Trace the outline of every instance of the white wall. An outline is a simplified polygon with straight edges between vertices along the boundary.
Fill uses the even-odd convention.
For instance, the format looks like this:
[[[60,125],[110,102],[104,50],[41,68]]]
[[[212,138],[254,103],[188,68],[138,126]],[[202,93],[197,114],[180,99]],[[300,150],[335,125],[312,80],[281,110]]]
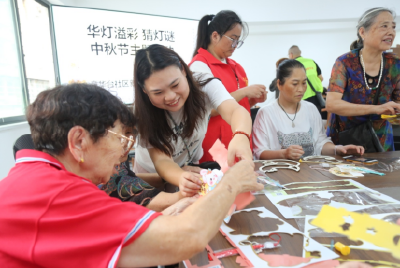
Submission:
[[[11,124],[13,125],[0,126],[0,166],[0,180],[4,178],[8,173],[9,169],[14,166],[14,162],[13,151],[12,147],[17,138],[24,134],[28,134],[30,131],[28,123],[24,122],[25,123]]]
[[[320,67],[324,78],[323,82],[323,86],[328,87],[331,71],[336,58],[349,51],[350,44],[356,39],[356,20],[338,20],[320,21],[304,21],[273,23],[249,23],[249,28],[250,34],[242,47],[235,52],[232,58],[237,61],[244,67],[249,79],[249,84],[264,84],[268,88],[276,73],[276,61],[281,58],[288,57],[288,49],[293,45],[298,45],[302,52],[302,56],[313,59]],[[267,101],[260,106],[262,106],[268,103],[274,99],[276,93],[269,93]],[[400,32],[399,29],[393,46],[400,43]],[[400,19],[396,18],[397,24],[400,24]]]

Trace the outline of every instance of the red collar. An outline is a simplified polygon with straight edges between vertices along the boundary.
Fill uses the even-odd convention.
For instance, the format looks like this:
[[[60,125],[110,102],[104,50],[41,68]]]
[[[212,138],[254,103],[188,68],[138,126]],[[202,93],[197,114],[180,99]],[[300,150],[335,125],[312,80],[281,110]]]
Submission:
[[[66,170],[63,164],[48,154],[40,151],[28,149],[24,149],[19,151],[18,151],[16,155],[16,164],[27,162],[45,162],[50,164],[62,170]]]
[[[209,51],[202,48],[199,48],[198,53],[199,54],[206,58],[209,64],[226,64],[222,62],[214,57]],[[236,62],[228,58],[226,58],[226,63],[230,65],[234,68],[236,66]]]

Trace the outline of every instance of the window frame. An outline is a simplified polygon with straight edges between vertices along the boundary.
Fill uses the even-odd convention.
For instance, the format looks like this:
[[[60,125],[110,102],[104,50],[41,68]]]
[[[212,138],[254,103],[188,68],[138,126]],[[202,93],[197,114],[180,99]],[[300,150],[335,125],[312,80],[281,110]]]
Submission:
[[[20,64],[21,83],[21,87],[23,99],[24,110],[26,110],[30,103],[29,93],[27,84],[26,71],[25,63],[23,55],[24,55],[22,43],[21,30],[21,26],[19,14],[18,9],[18,4],[17,0],[9,0],[11,8],[12,13],[12,17],[14,25],[15,37],[17,46],[18,54],[18,60]],[[55,84],[60,86],[60,80],[57,57],[57,52],[55,44],[55,40],[54,27],[52,15],[51,3],[45,0],[33,0],[48,9],[49,22],[51,43],[53,60],[53,65],[55,77]],[[3,126],[16,123],[26,122],[26,115],[25,114],[21,115],[8,117],[0,117],[0,126]]]

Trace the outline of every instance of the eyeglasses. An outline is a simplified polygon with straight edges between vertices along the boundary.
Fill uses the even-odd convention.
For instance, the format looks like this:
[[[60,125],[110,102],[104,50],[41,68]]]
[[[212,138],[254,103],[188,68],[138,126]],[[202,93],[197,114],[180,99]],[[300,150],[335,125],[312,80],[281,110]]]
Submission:
[[[120,141],[122,146],[124,150],[124,155],[127,151],[128,153],[132,148],[135,142],[134,136],[132,135],[131,135],[128,137],[125,136],[121,134],[119,134],[110,130],[108,130],[108,132],[117,136],[120,137]]]
[[[232,41],[232,46],[230,47],[235,48],[235,47],[239,48],[243,45],[244,41],[242,41],[236,40],[225,35],[222,36],[224,36]]]

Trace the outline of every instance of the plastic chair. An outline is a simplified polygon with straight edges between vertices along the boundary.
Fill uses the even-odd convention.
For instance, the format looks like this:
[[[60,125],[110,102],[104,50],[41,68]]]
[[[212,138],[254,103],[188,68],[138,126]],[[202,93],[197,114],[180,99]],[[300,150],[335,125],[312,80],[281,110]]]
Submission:
[[[15,142],[13,146],[13,149],[14,159],[16,159],[16,152],[22,149],[34,149],[34,146],[31,134],[24,134],[18,138]]]

